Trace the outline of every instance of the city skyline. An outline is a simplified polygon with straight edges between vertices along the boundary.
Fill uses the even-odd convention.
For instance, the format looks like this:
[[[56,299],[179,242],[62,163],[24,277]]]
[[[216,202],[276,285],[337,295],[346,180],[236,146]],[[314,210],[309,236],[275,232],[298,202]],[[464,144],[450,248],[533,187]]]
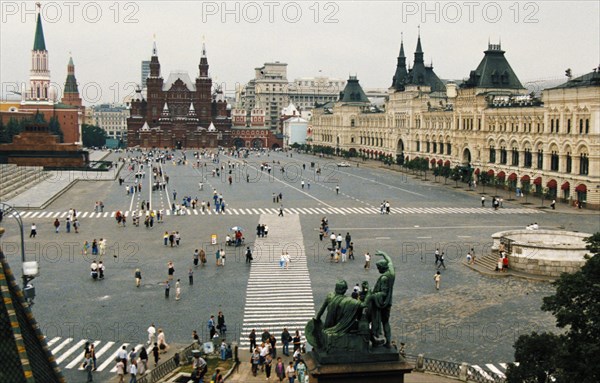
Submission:
[[[507,58],[524,85],[529,81],[564,78],[565,69],[571,68],[574,75],[590,72],[598,63],[600,56],[600,5],[596,2],[579,1],[576,7],[565,2],[397,2],[231,2],[224,6],[221,2],[149,2],[108,3],[96,2],[54,2],[41,4],[45,38],[49,53],[52,82],[62,89],[71,52],[81,95],[86,105],[108,102],[121,102],[140,80],[140,62],[150,58],[155,37],[164,79],[173,71],[183,70],[196,77],[203,41],[206,45],[211,77],[230,94],[253,77],[254,69],[267,62],[280,61],[288,64],[288,80],[321,75],[344,79],[356,74],[364,88],[386,88],[391,85],[402,34],[408,63],[411,64],[419,30],[427,64],[432,63],[441,79],[464,80],[476,67],[489,43],[501,42]],[[36,6],[33,2],[3,2],[0,32],[0,63],[1,93],[3,100],[22,83],[28,83],[31,47],[34,39]],[[569,18],[564,15],[576,11],[577,17]],[[371,17],[364,17],[366,3]]]

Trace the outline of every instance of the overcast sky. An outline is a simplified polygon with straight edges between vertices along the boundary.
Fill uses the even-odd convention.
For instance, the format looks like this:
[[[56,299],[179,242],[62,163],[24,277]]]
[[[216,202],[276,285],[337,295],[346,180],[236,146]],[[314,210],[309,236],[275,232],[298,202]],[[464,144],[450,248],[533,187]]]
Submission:
[[[41,2],[46,45],[49,52],[52,81],[64,85],[69,53],[73,56],[79,88],[85,103],[118,102],[140,81],[140,61],[150,58],[154,34],[156,39],[163,78],[175,70],[187,70],[193,80],[197,76],[203,38],[206,43],[211,76],[232,92],[237,83],[245,83],[254,76],[254,68],[272,60],[288,63],[288,80],[320,74],[345,79],[351,74],[357,74],[362,86],[368,88],[386,88],[391,85],[403,32],[407,62],[412,63],[419,25],[426,64],[433,62],[435,72],[443,79],[463,79],[477,66],[490,39],[492,43],[501,42],[511,66],[522,82],[564,77],[565,68],[571,68],[574,74],[587,73],[600,64],[600,1],[461,1],[453,2],[415,1],[258,1],[254,2],[190,1],[101,1]],[[35,26],[35,2],[2,1],[0,35],[0,78],[3,98],[16,82],[28,81]]]

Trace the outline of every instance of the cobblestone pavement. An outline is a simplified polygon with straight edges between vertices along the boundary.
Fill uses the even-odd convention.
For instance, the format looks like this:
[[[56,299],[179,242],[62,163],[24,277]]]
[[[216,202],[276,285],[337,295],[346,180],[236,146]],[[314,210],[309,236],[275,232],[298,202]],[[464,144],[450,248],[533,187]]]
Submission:
[[[383,250],[392,256],[397,271],[392,318],[394,337],[406,345],[407,354],[424,353],[427,357],[486,366],[512,361],[514,339],[533,330],[555,330],[553,317],[540,311],[542,298],[554,292],[550,284],[506,278],[488,278],[460,264],[471,247],[481,255],[491,246],[491,233],[537,222],[543,228],[559,228],[589,232],[600,231],[597,213],[558,210],[551,213],[506,200],[498,214],[480,206],[479,194],[439,182],[425,181],[374,165],[337,169],[335,161],[295,154],[272,153],[258,157],[253,153],[244,165],[239,158],[221,157],[221,164],[240,162],[232,171],[232,184],[228,182],[228,169],[213,178],[214,163],[203,159],[200,168],[168,162],[159,166],[170,179],[165,190],[151,191],[152,173],[147,166],[140,181],[125,165],[119,174],[125,181],[122,186],[116,181],[78,182],[43,210],[24,214],[26,256],[40,261],[40,275],[33,281],[37,294],[33,311],[48,339],[74,339],[57,353],[59,357],[83,339],[106,342],[140,344],[146,340],[146,329],[151,322],[165,329],[167,341],[185,344],[191,339],[191,330],[197,330],[203,340],[208,339],[207,319],[222,310],[228,327],[226,338],[245,341],[243,334],[251,267],[245,263],[244,248],[225,247],[223,240],[233,226],[243,227],[246,244],[254,249],[257,243],[255,227],[261,220],[270,221],[271,247],[302,245],[316,309],[341,277],[353,285],[367,279],[372,286],[378,276],[376,268],[365,271],[363,253]],[[111,213],[120,210],[131,214],[147,201],[154,210],[166,210],[186,196],[212,202],[213,188],[222,195],[227,205],[225,214],[203,214],[169,215],[151,227],[133,226],[130,215],[126,227],[119,226]],[[319,241],[318,228],[321,216],[328,216],[332,232],[352,235],[356,259],[345,263],[330,263],[327,240]],[[18,231],[15,221],[6,216],[2,223],[7,231],[1,242],[14,270],[19,270],[20,254]],[[434,264],[433,253],[437,247],[446,253],[446,269],[442,269],[441,289],[436,291],[433,284]],[[66,233],[63,215],[72,207],[81,212],[81,233]],[[285,216],[294,216],[301,232],[286,238],[287,225],[278,225],[276,212],[282,204]],[[107,238],[106,254],[101,257],[83,254],[83,242]],[[166,300],[167,261],[175,264],[174,281],[181,280],[181,299],[176,302],[174,285]],[[106,265],[106,279],[95,282],[90,276],[90,264],[95,257]],[[59,363],[69,381],[78,381],[78,370],[66,368],[80,352],[74,351]],[[164,232],[180,231],[181,246],[163,246]],[[193,267],[193,251],[204,248],[208,261],[205,266]],[[225,267],[216,267],[215,252],[223,246],[228,256]],[[382,200],[389,200],[394,214],[376,214]],[[141,181],[142,193],[126,194],[125,187]],[[106,217],[94,211],[94,201],[104,201]],[[271,251],[264,263],[278,265],[279,255]],[[134,271],[139,268],[143,275],[141,287],[135,288]],[[28,235],[32,222],[38,226],[38,236],[30,239]],[[284,286],[272,288],[274,295],[293,290]],[[59,233],[55,233],[52,223],[57,217],[62,223]],[[273,167],[270,175],[259,167],[266,161]],[[272,307],[273,316],[286,309],[286,301],[279,308]],[[282,193],[283,201],[273,203],[273,193]],[[192,267],[194,284],[188,284],[188,272]],[[116,161],[120,154],[112,154],[107,158]],[[217,235],[217,245],[212,244],[212,235]],[[97,382],[109,375],[98,374]],[[287,300],[295,302],[291,293]]]

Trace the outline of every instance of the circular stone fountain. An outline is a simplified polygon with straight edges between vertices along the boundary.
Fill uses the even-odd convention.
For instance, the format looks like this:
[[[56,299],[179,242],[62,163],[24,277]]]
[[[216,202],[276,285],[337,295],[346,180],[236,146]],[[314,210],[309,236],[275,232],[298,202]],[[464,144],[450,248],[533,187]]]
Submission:
[[[565,272],[573,273],[579,270],[586,262],[585,255],[589,254],[584,239],[591,236],[590,234],[566,231],[548,230],[510,230],[496,233],[492,235],[493,240],[492,253],[497,255],[501,243],[505,244],[505,250],[508,255],[511,269],[531,274],[556,277]]]

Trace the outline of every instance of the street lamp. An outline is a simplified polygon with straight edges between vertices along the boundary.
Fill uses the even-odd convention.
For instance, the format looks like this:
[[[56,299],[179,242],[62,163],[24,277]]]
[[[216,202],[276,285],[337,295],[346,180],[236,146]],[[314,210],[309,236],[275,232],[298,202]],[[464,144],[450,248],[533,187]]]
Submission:
[[[20,231],[21,251],[22,269],[23,291],[24,297],[31,305],[35,296],[35,287],[29,283],[32,280],[39,274],[39,266],[37,261],[26,261],[25,253],[24,232],[23,222],[19,213],[13,206],[0,202],[0,210],[2,213],[2,217],[13,217],[18,223]],[[4,229],[0,229],[0,238],[4,233]]]

